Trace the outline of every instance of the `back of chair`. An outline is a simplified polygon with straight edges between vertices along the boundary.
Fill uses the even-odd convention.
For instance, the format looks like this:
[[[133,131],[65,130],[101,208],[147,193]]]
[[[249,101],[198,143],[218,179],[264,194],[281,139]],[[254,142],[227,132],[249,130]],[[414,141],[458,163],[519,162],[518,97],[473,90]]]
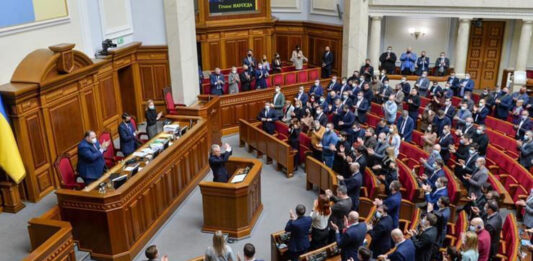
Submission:
[[[103,152],[104,159],[107,167],[109,168],[115,165],[115,156],[116,152],[114,146],[112,137],[110,132],[108,131],[103,131],[100,135],[98,139],[100,144],[102,144],[107,141],[110,141],[110,146],[108,146],[107,150]]]
[[[167,113],[171,114],[175,114],[176,113],[175,108],[175,104],[172,95],[171,90],[172,89],[168,87],[163,89],[163,94],[167,111]]]
[[[61,187],[66,188],[72,188],[71,186],[75,184],[76,184],[75,175],[75,174],[70,158],[71,156],[67,153],[65,153],[60,156],[59,156],[54,164],[58,174],[58,178],[60,179],[61,183]]]

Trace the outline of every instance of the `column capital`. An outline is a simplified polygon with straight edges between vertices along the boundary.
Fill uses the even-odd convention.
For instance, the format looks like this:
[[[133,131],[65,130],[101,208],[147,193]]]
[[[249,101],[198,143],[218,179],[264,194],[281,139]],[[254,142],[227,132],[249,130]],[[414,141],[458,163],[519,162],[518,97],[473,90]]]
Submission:
[[[370,15],[371,20],[374,21],[379,21],[383,19],[383,15]]]
[[[458,18],[461,23],[465,23],[469,22],[468,23],[472,21],[473,19],[473,17],[458,17]]]
[[[522,22],[524,24],[533,24],[533,19],[523,19]]]

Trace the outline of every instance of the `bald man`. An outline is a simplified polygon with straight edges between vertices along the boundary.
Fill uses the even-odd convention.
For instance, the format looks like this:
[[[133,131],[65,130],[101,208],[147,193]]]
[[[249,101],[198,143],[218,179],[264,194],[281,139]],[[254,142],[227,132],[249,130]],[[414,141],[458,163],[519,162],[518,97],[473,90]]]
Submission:
[[[484,223],[482,219],[478,217],[476,217],[471,220],[469,228],[470,231],[475,231],[478,236],[478,247],[479,257],[478,261],[488,261],[489,259],[491,244],[491,239],[490,234],[484,227]]]
[[[405,239],[403,232],[399,229],[395,229],[391,231],[391,236],[396,247],[395,251],[387,256],[388,255],[382,255],[378,257],[378,260],[403,261],[415,261],[415,247],[413,243],[410,239]]]
[[[362,246],[367,230],[366,223],[359,223],[359,214],[355,211],[349,212],[347,219],[345,216],[345,221],[348,225],[345,231],[341,233],[338,227],[335,223],[331,222],[331,227],[335,232],[337,245],[341,248],[341,256],[343,261],[345,261],[351,258],[355,261],[359,261],[358,257],[357,252],[360,246]]]

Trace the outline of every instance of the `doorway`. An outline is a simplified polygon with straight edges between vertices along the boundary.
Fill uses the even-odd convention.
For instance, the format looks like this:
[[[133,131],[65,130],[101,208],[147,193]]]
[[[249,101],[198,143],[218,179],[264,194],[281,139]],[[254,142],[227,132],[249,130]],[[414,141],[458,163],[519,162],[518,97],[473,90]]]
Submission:
[[[493,89],[497,83],[505,28],[505,21],[484,21],[480,22],[476,21],[471,24],[469,42],[469,46],[467,60],[466,72],[470,73],[472,79],[475,83],[475,89]]]
[[[133,75],[133,71],[132,66],[128,66],[118,70],[118,78],[120,89],[122,105],[123,112],[127,113],[135,117],[135,119],[139,119],[137,112],[137,106],[135,96],[134,84]]]

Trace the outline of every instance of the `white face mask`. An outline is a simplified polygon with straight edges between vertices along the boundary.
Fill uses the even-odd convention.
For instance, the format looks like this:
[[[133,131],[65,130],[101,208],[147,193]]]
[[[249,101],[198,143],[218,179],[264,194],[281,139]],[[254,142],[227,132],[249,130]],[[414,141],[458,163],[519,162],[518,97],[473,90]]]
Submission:
[[[405,79],[402,79],[401,82],[404,83],[405,81]]]
[[[280,89],[277,89],[275,90],[277,94],[278,93],[280,92]]]
[[[156,108],[155,107],[154,105],[150,105],[149,108],[150,109],[152,110]]]
[[[96,144],[97,142],[97,138],[95,137],[96,138],[92,138],[91,141],[92,144]]]

